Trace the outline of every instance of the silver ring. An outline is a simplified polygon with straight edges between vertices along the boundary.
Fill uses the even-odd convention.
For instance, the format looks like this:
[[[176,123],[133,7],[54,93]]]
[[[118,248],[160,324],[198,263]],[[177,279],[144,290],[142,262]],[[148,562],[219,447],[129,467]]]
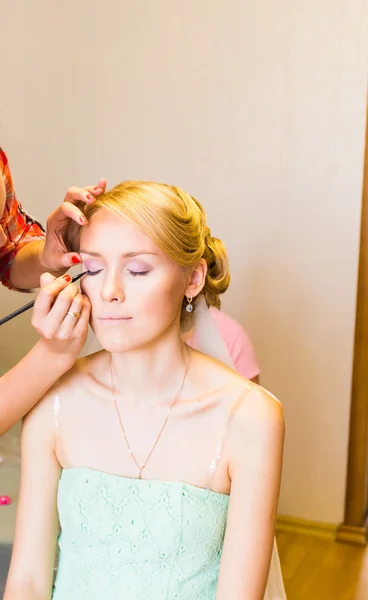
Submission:
[[[67,314],[68,315],[75,318],[79,318],[80,317],[80,313],[78,312],[74,312],[68,311]]]

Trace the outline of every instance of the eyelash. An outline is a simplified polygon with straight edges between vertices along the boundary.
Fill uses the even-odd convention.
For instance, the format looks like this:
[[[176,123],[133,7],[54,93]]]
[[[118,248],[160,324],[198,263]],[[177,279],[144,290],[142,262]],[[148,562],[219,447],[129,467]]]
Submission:
[[[128,269],[127,268],[128,273],[132,276],[134,277],[137,276],[144,276],[148,274],[148,271],[136,272],[132,271]]]
[[[134,277],[137,276],[144,276],[148,274],[148,271],[136,272],[132,271],[128,269],[129,270],[127,270],[130,275]],[[87,270],[87,275],[92,276],[94,276],[98,274],[103,270],[101,269],[102,270],[93,271]]]

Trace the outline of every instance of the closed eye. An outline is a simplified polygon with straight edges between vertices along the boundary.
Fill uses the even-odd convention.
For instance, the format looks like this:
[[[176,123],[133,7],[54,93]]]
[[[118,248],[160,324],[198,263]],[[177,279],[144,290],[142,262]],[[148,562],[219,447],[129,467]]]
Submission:
[[[129,269],[127,269],[128,274],[134,277],[137,276],[144,276],[148,274],[149,272],[148,270],[144,271],[133,271]],[[97,275],[102,272],[103,269],[100,269],[95,271],[89,270],[86,271],[86,275],[93,276]]]
[[[129,269],[127,269],[127,271],[130,275],[134,277],[135,276],[144,276],[148,274],[149,272],[148,270],[144,271],[133,271]]]

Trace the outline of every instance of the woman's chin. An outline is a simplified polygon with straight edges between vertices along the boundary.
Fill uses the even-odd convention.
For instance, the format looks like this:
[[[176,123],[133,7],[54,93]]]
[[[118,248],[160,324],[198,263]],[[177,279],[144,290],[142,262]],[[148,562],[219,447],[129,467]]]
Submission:
[[[99,343],[106,351],[116,353],[124,353],[146,349],[156,342],[168,328],[157,328],[153,329],[148,327],[131,328],[106,326],[102,326],[95,322],[92,327],[97,339]]]
[[[136,350],[145,345],[145,340],[137,340],[135,336],[127,334],[122,335],[121,333],[110,331],[112,332],[106,332],[99,330],[96,327],[95,334],[97,339],[102,348],[108,352],[115,353],[124,353]]]

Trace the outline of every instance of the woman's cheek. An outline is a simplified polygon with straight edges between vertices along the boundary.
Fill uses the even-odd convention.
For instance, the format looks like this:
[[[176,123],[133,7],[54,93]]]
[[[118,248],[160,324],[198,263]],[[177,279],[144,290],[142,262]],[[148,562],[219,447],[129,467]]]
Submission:
[[[92,281],[91,283],[91,278],[87,275],[81,282],[81,289],[82,293],[89,297],[90,301],[92,301],[94,287]]]
[[[87,296],[91,304],[91,310],[90,315],[89,324],[92,330],[95,331],[94,329],[93,322],[95,310],[96,302],[95,303],[96,293],[96,289],[94,292],[93,287],[94,286],[89,283],[91,282],[83,282],[80,287],[83,294]]]

